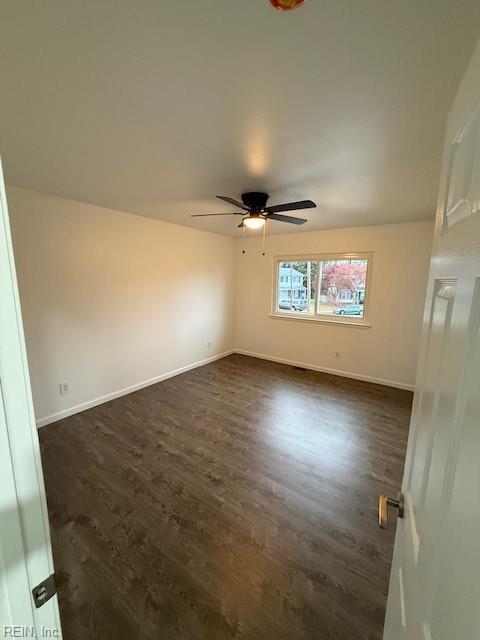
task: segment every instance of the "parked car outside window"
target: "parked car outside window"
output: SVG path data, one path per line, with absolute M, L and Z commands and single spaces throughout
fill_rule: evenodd
M 350 304 L 352 305 L 347 305 L 343 307 L 339 307 L 335 308 L 333 313 L 337 315 L 363 315 L 363 305 L 357 304 Z
M 294 301 L 291 303 L 287 301 L 283 301 L 279 302 L 278 308 L 281 310 L 303 311 L 307 309 L 307 301 L 304 299 L 300 299 Z

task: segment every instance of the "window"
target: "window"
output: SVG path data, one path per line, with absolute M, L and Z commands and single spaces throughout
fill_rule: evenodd
M 314 258 L 295 260 L 278 259 L 276 263 L 276 278 L 275 313 L 281 313 L 322 318 L 328 317 L 340 321 L 363 320 L 365 317 L 368 277 L 372 254 L 337 254 L 330 256 L 318 256 Z
M 282 311 L 290 311 L 302 313 L 313 313 L 315 305 L 317 263 L 310 261 L 300 261 L 290 262 L 278 261 L 278 267 L 277 310 Z

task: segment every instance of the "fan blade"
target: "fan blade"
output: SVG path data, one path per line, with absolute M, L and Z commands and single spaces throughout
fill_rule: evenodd
M 274 220 L 293 224 L 297 225 L 301 225 L 307 222 L 307 220 L 305 219 L 282 215 L 275 214 L 271 214 L 267 216 L 267 220 Z
M 249 208 L 239 201 L 229 197 L 225 196 L 219 196 L 217 195 L 216 197 L 222 200 L 242 209 L 249 212 Z
M 285 211 L 299 210 L 303 209 L 314 208 L 318 205 L 310 200 L 304 200 L 300 201 L 270 206 L 265 208 L 265 213 L 271 213 Z
M 244 215 L 240 213 L 229 212 L 231 213 L 224 213 L 204 214 L 193 214 L 189 216 L 191 217 L 202 217 L 217 216 L 236 215 Z

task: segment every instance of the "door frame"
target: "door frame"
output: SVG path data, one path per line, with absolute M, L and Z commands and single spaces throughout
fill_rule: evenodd
M 53 597 L 39 608 L 35 607 L 31 590 L 54 572 L 47 507 L 38 435 L 34 413 L 21 311 L 15 267 L 5 187 L 0 158 L 0 400 L 0 442 L 2 446 L 1 458 L 6 467 L 1 467 L 5 477 L 0 490 L 0 505 L 8 525 L 8 531 L 0 533 L 0 562 L 4 576 L 2 593 L 0 593 L 2 619 L 0 625 L 34 626 L 37 633 L 48 632 L 55 638 L 61 637 L 61 628 L 57 597 Z

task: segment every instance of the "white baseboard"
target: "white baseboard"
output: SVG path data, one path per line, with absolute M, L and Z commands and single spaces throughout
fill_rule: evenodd
M 155 377 L 122 389 L 77 405 L 36 420 L 37 427 L 39 428 L 47 425 L 67 417 L 86 410 L 141 389 L 186 372 L 193 369 L 203 366 L 212 362 L 223 358 L 235 352 L 233 349 L 228 351 L 165 373 Z
M 368 382 L 401 389 L 410 391 L 414 391 L 414 385 L 401 382 L 384 379 L 337 369 L 319 366 L 297 361 L 290 360 L 240 349 L 235 349 L 234 352 L 239 354 L 293 366 L 299 367 L 311 370 L 334 375 Z
M 235 353 L 288 365 L 300 367 L 311 370 L 382 385 L 410 391 L 414 391 L 414 386 L 409 384 L 326 367 L 319 366 L 240 349 L 232 349 L 206 359 L 196 362 L 122 389 L 74 406 L 39 419 L 36 422 L 38 428 L 42 427 L 67 417 L 149 386 L 218 360 Z

